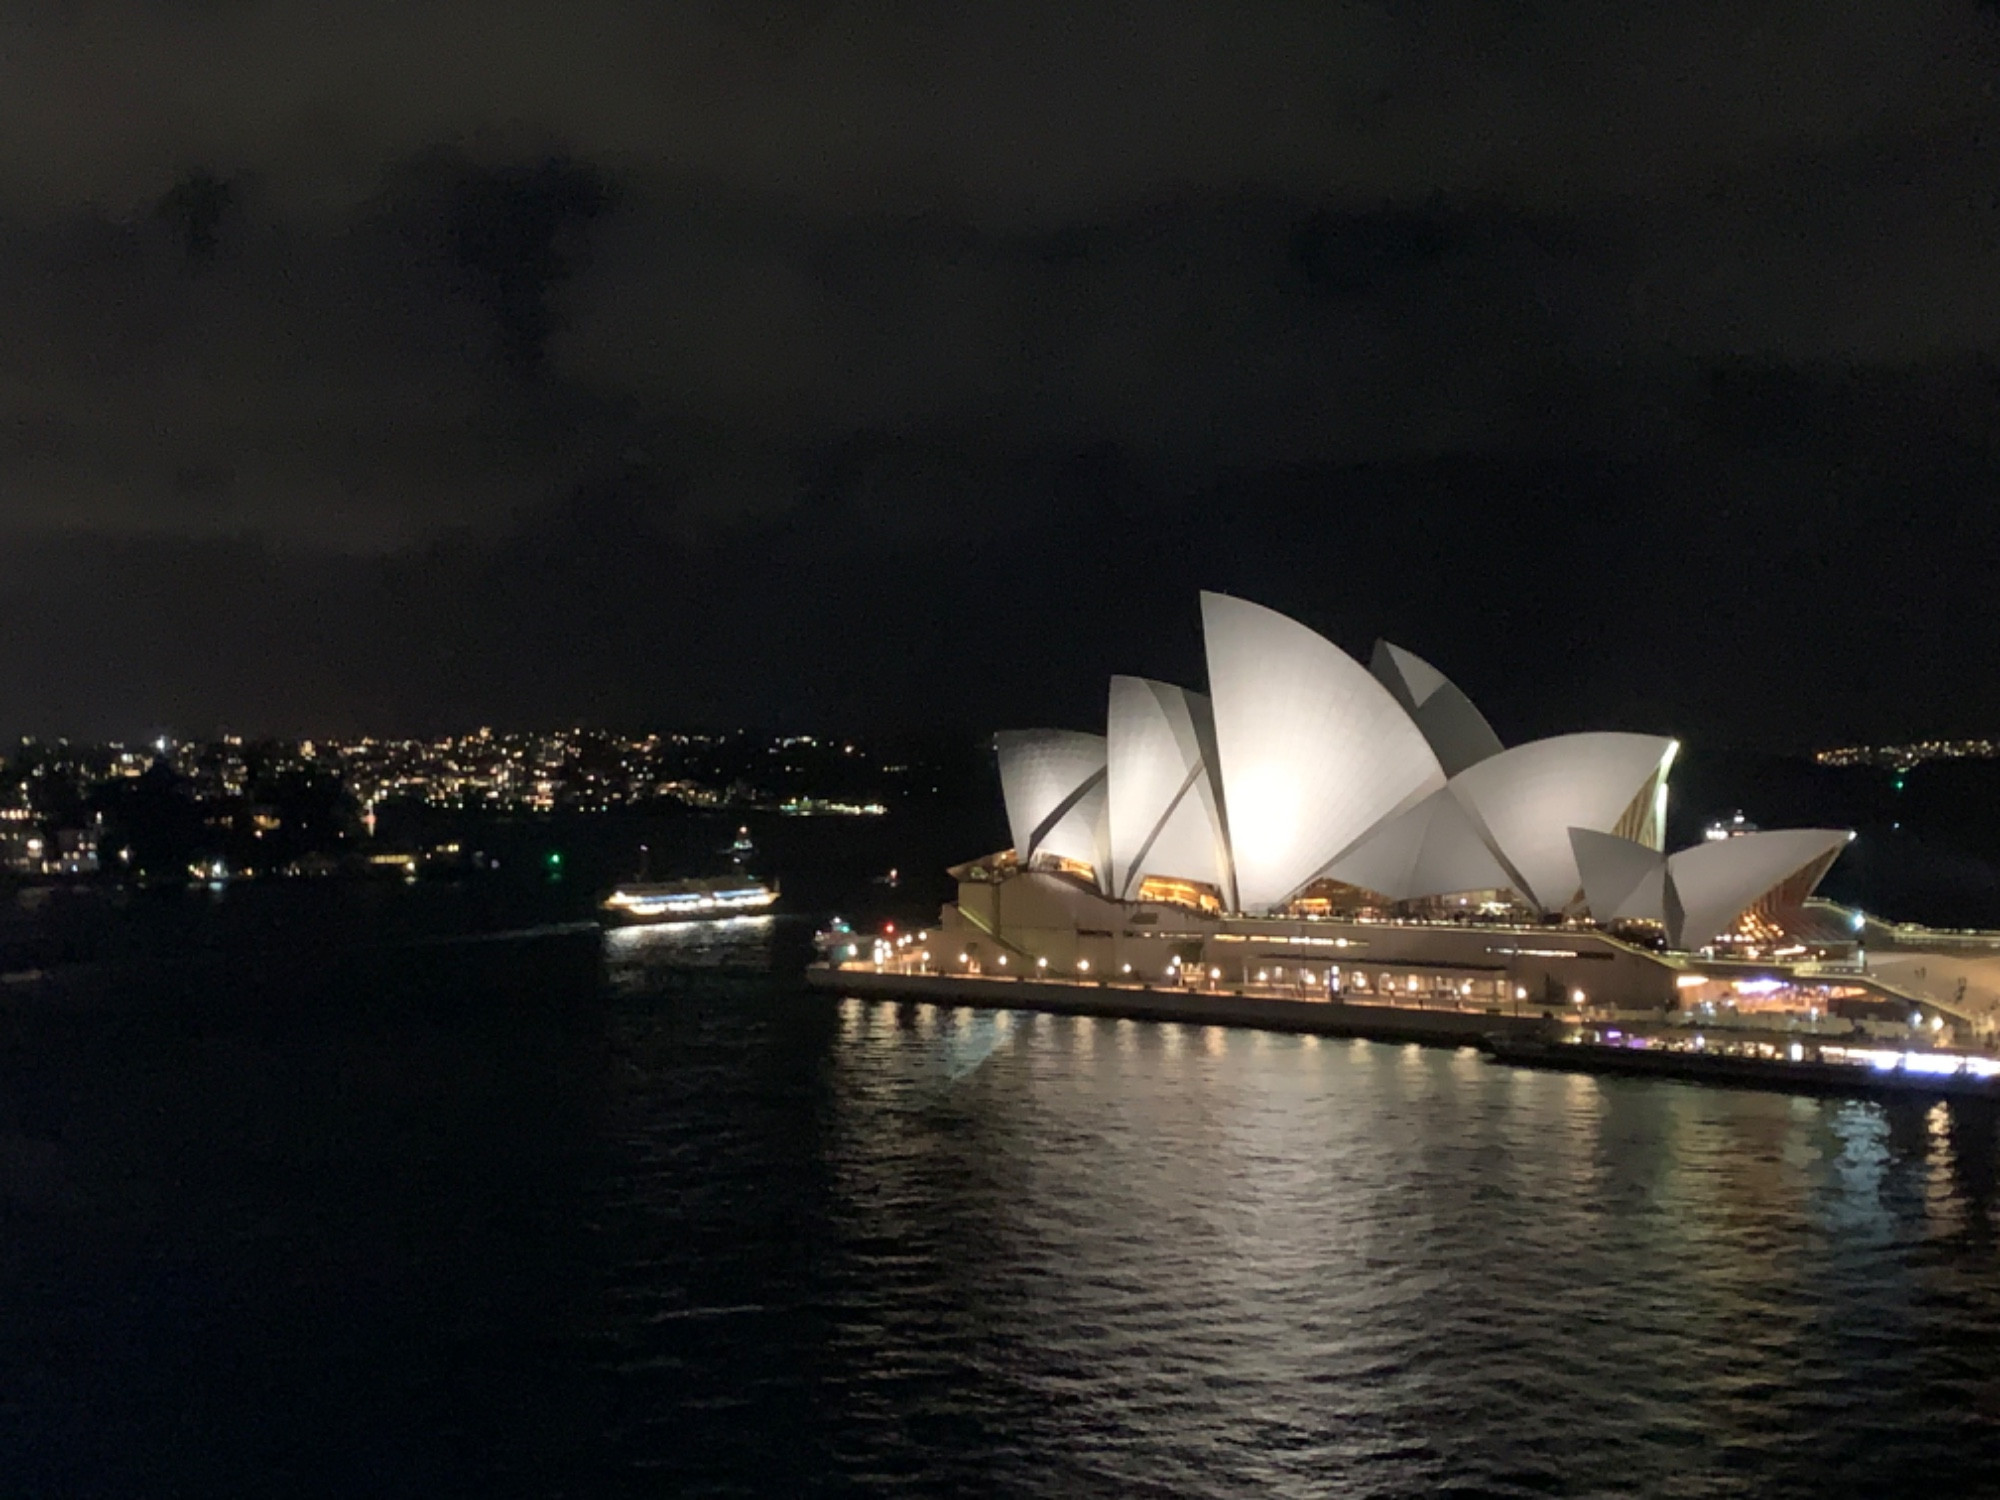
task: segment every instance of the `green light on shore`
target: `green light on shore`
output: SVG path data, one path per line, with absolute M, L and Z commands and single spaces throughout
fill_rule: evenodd
M 563 864 L 563 855 L 558 851 L 551 851 L 546 858 L 547 867 L 552 871 L 560 871 Z

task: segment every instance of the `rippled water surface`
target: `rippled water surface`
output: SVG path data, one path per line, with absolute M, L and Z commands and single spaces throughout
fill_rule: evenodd
M 1925 1110 L 1505 1069 L 1461 1053 L 1199 1028 L 774 996 L 748 936 L 739 947 L 679 936 L 619 955 L 619 1028 L 633 1085 L 618 1109 L 629 1160 L 614 1206 L 625 1234 L 647 1244 L 613 1278 L 599 1333 L 616 1376 L 618 1457 L 718 1491 L 1202 1495 L 1971 1493 L 2000 1488 L 2000 1271 L 1995 1259 L 1993 1120 Z
M 6 1494 L 1491 1495 L 1963 1495 L 2000 1490 L 2000 1281 L 1991 1118 L 1499 1068 L 1459 1053 L 1219 1030 L 836 1001 L 800 992 L 804 928 L 768 921 L 612 935 L 607 986 L 540 1009 L 445 993 L 298 1018 L 256 985 L 230 1007 L 139 1020 L 113 1004 L 74 1021 L 11 1022 L 0 1080 L 0 1438 Z

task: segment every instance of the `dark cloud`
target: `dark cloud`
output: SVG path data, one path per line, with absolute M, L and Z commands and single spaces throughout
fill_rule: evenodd
M 198 168 L 176 183 L 160 201 L 157 211 L 183 243 L 190 262 L 199 265 L 213 259 L 224 219 L 235 199 L 235 191 L 231 185 Z
M 587 228 L 611 207 L 612 195 L 599 172 L 559 157 L 529 166 L 462 170 L 452 187 L 446 228 L 451 259 L 494 318 L 503 357 L 528 375 L 540 372 L 555 322 L 553 295 L 587 264 Z
M 1190 589 L 1222 583 L 1311 616 L 1359 649 L 1381 628 L 1438 657 L 1519 733 L 1617 717 L 1763 739 L 1991 726 L 2000 697 L 1934 664 L 1984 662 L 1996 484 L 2000 25 L 1973 0 L 1604 8 L 1567 0 L 1333 6 L 1289 0 L 1096 6 L 763 0 L 741 5 L 366 3 L 337 11 L 280 0 L 143 5 L 11 6 L 0 38 L 0 727 L 134 731 L 156 721 L 283 728 L 545 715 L 810 719 L 1081 717 L 1104 665 L 1193 674 Z

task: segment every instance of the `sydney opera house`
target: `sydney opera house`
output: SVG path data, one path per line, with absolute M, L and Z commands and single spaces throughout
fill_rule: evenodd
M 1672 852 L 1664 846 L 1672 738 L 1629 732 L 1576 733 L 1505 747 L 1469 697 L 1420 656 L 1382 641 L 1367 667 L 1298 622 L 1241 598 L 1201 595 L 1208 692 L 1135 677 L 1111 678 L 1103 734 L 1050 729 L 1003 732 L 995 741 L 1012 848 L 954 869 L 959 889 L 922 955 L 932 972 L 1280 987 L 1285 991 L 1513 1007 L 1577 1002 L 1664 1007 L 1704 986 L 1739 983 L 1743 965 L 1819 959 L 1804 902 L 1852 836 L 1836 829 L 1757 831 Z

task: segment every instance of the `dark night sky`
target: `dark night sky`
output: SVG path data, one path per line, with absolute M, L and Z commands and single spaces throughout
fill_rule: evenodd
M 1577 727 L 1642 727 L 1743 744 L 2000 731 L 2000 95 L 2000 14 L 1971 0 L 1545 0 L 1102 1 L 722 0 L 702 5 L 14 1 L 0 11 L 0 731 L 97 735 L 706 722 L 830 728 L 1091 721 L 1113 669 L 1199 679 L 1195 589 L 1225 587 L 1299 615 L 1358 653 L 1383 632 L 1437 661 L 1512 739 Z

